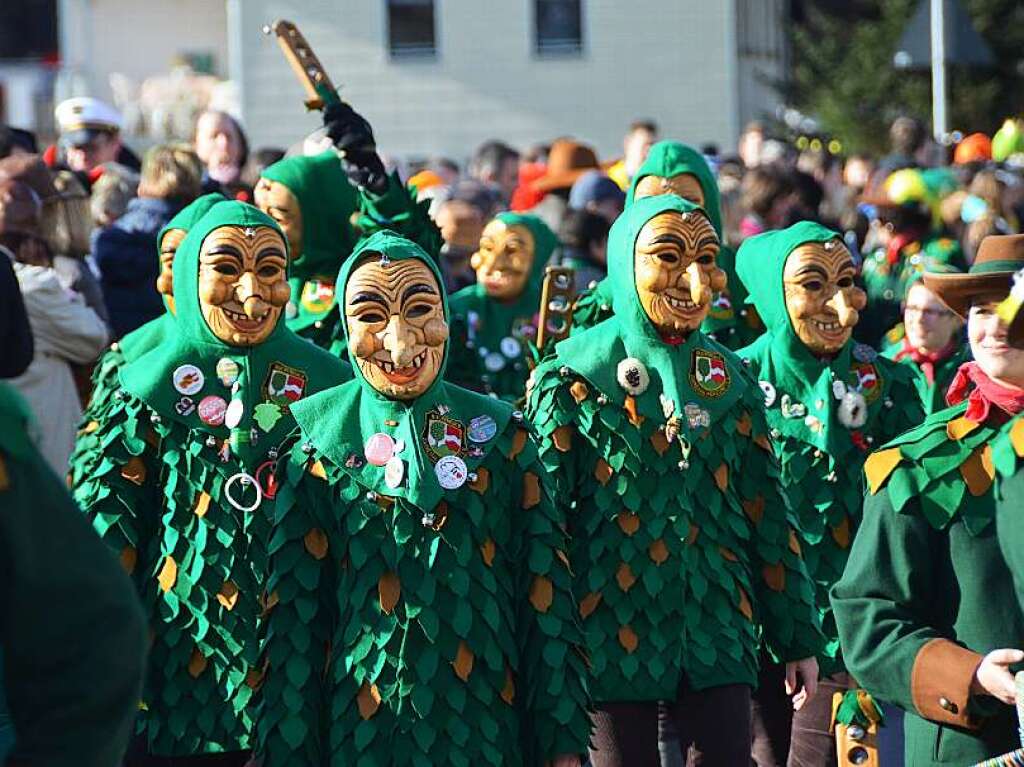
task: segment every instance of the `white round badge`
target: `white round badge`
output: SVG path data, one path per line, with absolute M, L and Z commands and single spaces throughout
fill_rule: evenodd
M 404 462 L 399 456 L 394 456 L 388 460 L 385 466 L 385 472 L 384 476 L 386 485 L 392 489 L 396 489 L 402 484 L 405 474 L 405 467 Z
M 515 359 L 519 357 L 522 351 L 522 347 L 520 343 L 516 338 L 510 336 L 503 338 L 500 342 L 499 347 L 502 354 L 509 359 Z
M 233 399 L 229 404 L 225 413 L 224 424 L 227 428 L 232 429 L 236 428 L 241 422 L 244 411 L 244 407 L 243 402 L 239 399 Z
M 457 456 L 448 455 L 441 458 L 435 465 L 435 473 L 441 487 L 447 490 L 452 490 L 460 488 L 467 480 L 468 474 L 468 470 L 464 461 Z
M 775 387 L 770 381 L 759 381 L 759 385 L 762 391 L 764 398 L 764 403 L 765 407 L 771 407 L 775 402 L 777 394 Z
M 484 357 L 484 365 L 487 371 L 494 373 L 501 371 L 506 365 L 506 360 L 504 356 L 497 352 L 491 352 Z
M 203 388 L 205 381 L 203 373 L 197 366 L 190 364 L 184 364 L 175 369 L 172 375 L 172 379 L 173 385 L 176 391 L 183 395 L 189 396 L 199 393 Z

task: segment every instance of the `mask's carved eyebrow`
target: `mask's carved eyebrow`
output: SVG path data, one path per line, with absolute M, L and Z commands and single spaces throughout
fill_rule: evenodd
M 650 245 L 669 244 L 675 244 L 680 248 L 685 250 L 687 246 L 686 242 L 679 236 L 671 233 L 658 235 L 658 236 L 651 240 Z
M 855 271 L 855 266 L 852 259 L 844 262 L 838 267 L 838 272 Z
M 437 291 L 429 285 L 424 283 L 419 283 L 406 288 L 402 295 L 401 300 L 403 304 L 416 295 L 425 294 L 435 296 L 437 295 Z
M 227 243 L 218 243 L 210 248 L 205 254 L 209 256 L 218 255 L 230 255 L 238 258 L 242 258 L 242 252 L 236 247 Z
M 354 306 L 364 303 L 376 303 L 380 305 L 385 309 L 389 309 L 389 305 L 387 301 L 381 294 L 371 291 L 361 291 L 355 295 L 349 303 Z
M 258 262 L 263 259 L 272 257 L 285 258 L 284 252 L 278 247 L 274 246 L 270 246 L 262 250 L 256 255 L 256 261 Z
M 720 245 L 719 241 L 716 237 L 712 237 L 708 236 L 700 240 L 697 244 L 697 249 L 702 249 L 706 247 L 719 247 Z
M 828 280 L 828 274 L 824 268 L 816 264 L 809 264 L 809 265 L 802 267 L 794 276 L 798 278 L 807 275 L 813 274 L 819 276 L 824 280 Z

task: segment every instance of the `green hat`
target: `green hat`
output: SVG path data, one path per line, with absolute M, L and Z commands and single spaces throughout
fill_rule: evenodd
M 686 173 L 695 176 L 704 194 L 704 202 L 703 207 L 717 234 L 722 237 L 719 189 L 714 176 L 702 154 L 688 145 L 679 142 L 661 141 L 652 145 L 647 157 L 634 177 L 627 195 L 626 204 L 627 209 L 633 202 L 637 185 L 646 176 L 670 177 Z
M 314 156 L 296 156 L 283 159 L 267 167 L 261 174 L 263 178 L 280 183 L 287 187 L 297 199 L 302 213 L 302 253 L 293 255 L 290 268 L 291 277 L 302 280 L 333 275 L 341 262 L 348 254 L 352 239 L 350 217 L 358 207 L 358 192 L 351 186 L 334 149 Z

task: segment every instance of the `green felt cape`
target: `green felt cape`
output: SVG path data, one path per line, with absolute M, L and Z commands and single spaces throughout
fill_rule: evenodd
M 454 349 L 452 360 L 453 372 L 459 382 L 474 387 L 482 381 L 482 391 L 512 402 L 522 399 L 529 370 L 526 362 L 529 344 L 535 343 L 538 314 L 545 270 L 558 243 L 555 235 L 541 219 L 533 215 L 504 212 L 495 217 L 508 225 L 523 225 L 533 234 L 535 245 L 534 259 L 523 292 L 511 302 L 500 302 L 489 296 L 481 283 L 470 285 L 454 294 L 450 301 L 456 325 L 465 325 L 468 345 Z M 515 339 L 514 348 L 502 350 L 502 341 L 507 338 Z M 489 356 L 497 370 L 487 366 Z
M 898 362 L 914 371 L 914 384 L 922 403 L 926 416 L 943 409 L 946 405 L 945 395 L 959 367 L 972 359 L 971 351 L 968 343 L 964 339 L 951 355 L 934 366 L 934 382 L 929 383 L 918 365 L 908 356 L 901 358 Z M 883 357 L 894 360 L 902 348 L 902 341 L 905 333 L 902 323 L 886 335 L 886 343 L 881 352 Z
M 878 357 L 872 348 L 849 341 L 833 360 L 817 359 L 795 334 L 786 308 L 783 275 L 787 258 L 799 245 L 810 242 L 827 242 L 840 238 L 837 233 L 813 222 L 801 222 L 784 230 L 765 233 L 744 241 L 737 258 L 738 273 L 749 288 L 749 297 L 768 329 L 754 344 L 738 351 L 765 391 L 766 414 L 781 467 L 782 479 L 791 499 L 803 541 L 807 568 L 816 582 L 824 629 L 829 643 L 819 662 L 823 675 L 842 670 L 838 635 L 829 605 L 828 590 L 841 575 L 861 513 L 862 497 L 862 466 L 871 445 L 880 445 L 921 421 L 925 415 L 914 388 L 915 375 L 909 368 Z M 857 428 L 844 426 L 839 417 L 840 403 L 833 386 L 859 390 L 867 405 L 866 422 Z
M 704 157 L 692 147 L 678 142 L 662 141 L 652 146 L 647 158 L 634 177 L 626 198 L 627 210 L 633 203 L 636 186 L 645 176 L 669 177 L 685 173 L 696 177 L 704 194 L 704 209 L 722 243 L 716 262 L 727 274 L 727 286 L 725 290 L 714 294 L 708 316 L 702 324 L 701 330 L 730 348 L 736 348 L 751 342 L 760 332 L 759 327 L 751 327 L 745 305 L 746 290 L 735 271 L 735 253 L 724 243 L 721 223 L 720 196 L 717 182 Z M 610 287 L 604 279 L 593 290 L 583 294 L 578 298 L 574 309 L 573 328 L 583 330 L 611 315 L 612 299 Z
M 996 508 L 997 535 L 1004 558 L 1012 574 L 1019 604 L 1024 604 L 1024 527 L 1020 523 L 1021 504 L 1024 497 L 1024 471 L 1020 470 L 1024 462 L 1024 416 L 1017 416 L 1005 425 L 993 441 L 992 448 L 993 463 L 997 471 Z
M 634 282 L 634 247 L 640 229 L 652 218 L 665 210 L 704 216 L 699 208 L 671 194 L 637 200 L 614 224 L 609 243 L 609 278 L 616 309 L 615 316 L 564 341 L 534 371 L 527 413 L 540 434 L 542 459 L 556 487 L 556 498 L 573 509 L 570 514 L 575 582 L 594 675 L 593 693 L 596 701 L 675 699 L 682 674 L 697 691 L 724 684 L 755 684 L 762 641 L 777 660 L 791 660 L 817 654 L 822 646 L 812 584 L 800 559 L 800 545 L 787 522 L 787 508 L 765 424 L 760 391 L 733 353 L 696 330 L 679 346 L 663 342 L 643 311 Z
M 199 253 L 205 237 L 219 226 L 277 226 L 256 208 L 239 202 L 221 202 L 191 228 L 174 259 L 174 293 L 177 310 L 173 336 L 120 369 L 122 388 L 90 433 L 94 454 L 82 457 L 96 467 L 74 483 L 75 498 L 107 545 L 118 553 L 148 609 L 153 638 L 139 730 L 151 752 L 166 757 L 248 749 L 253 720 L 249 701 L 262 679 L 258 659 L 259 617 L 266 606 L 265 581 L 274 467 L 281 441 L 295 427 L 287 406 L 295 399 L 346 380 L 344 363 L 292 334 L 281 320 L 267 342 L 254 348 L 232 347 L 215 338 L 201 315 L 198 291 Z M 207 396 L 242 404 L 241 422 L 233 429 L 203 423 L 198 408 Z M 203 376 L 197 391 L 187 396 L 175 389 L 175 371 L 189 364 Z M 220 381 L 216 365 L 223 359 L 235 363 L 238 375 L 235 387 Z M 254 476 L 265 497 L 259 502 L 255 485 L 242 474 Z
M 282 477 L 270 564 L 274 605 L 267 626 L 258 751 L 268 767 L 317 764 L 464 765 L 537 765 L 557 755 L 584 751 L 589 737 L 582 638 L 574 616 L 564 532 L 528 431 L 506 403 L 449 385 L 441 377 L 415 402 L 394 401 L 378 393 L 361 377 L 353 359 L 357 379 L 292 406 L 300 430 Z M 337 282 L 341 293 L 363 254 L 384 254 L 392 261 L 418 258 L 429 266 L 443 292 L 443 281 L 434 260 L 414 244 L 391 233 L 377 233 L 361 244 L 342 269 Z M 456 440 L 447 449 L 467 462 L 470 478 L 462 487 L 445 490 L 439 485 L 428 440 L 435 417 Z M 403 481 L 393 489 L 384 482 L 385 470 L 364 461 L 364 443 L 377 432 L 402 441 Z M 478 418 L 491 419 L 493 432 L 485 439 L 466 429 Z

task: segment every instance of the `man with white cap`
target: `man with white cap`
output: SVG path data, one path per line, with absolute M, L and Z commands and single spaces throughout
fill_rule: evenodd
M 64 164 L 73 171 L 91 177 L 96 169 L 108 162 L 119 162 L 137 171 L 141 168 L 138 158 L 122 144 L 120 139 L 121 117 L 115 108 L 97 99 L 89 97 L 75 97 L 62 102 L 55 108 L 55 115 L 60 133 L 59 147 L 62 151 Z

